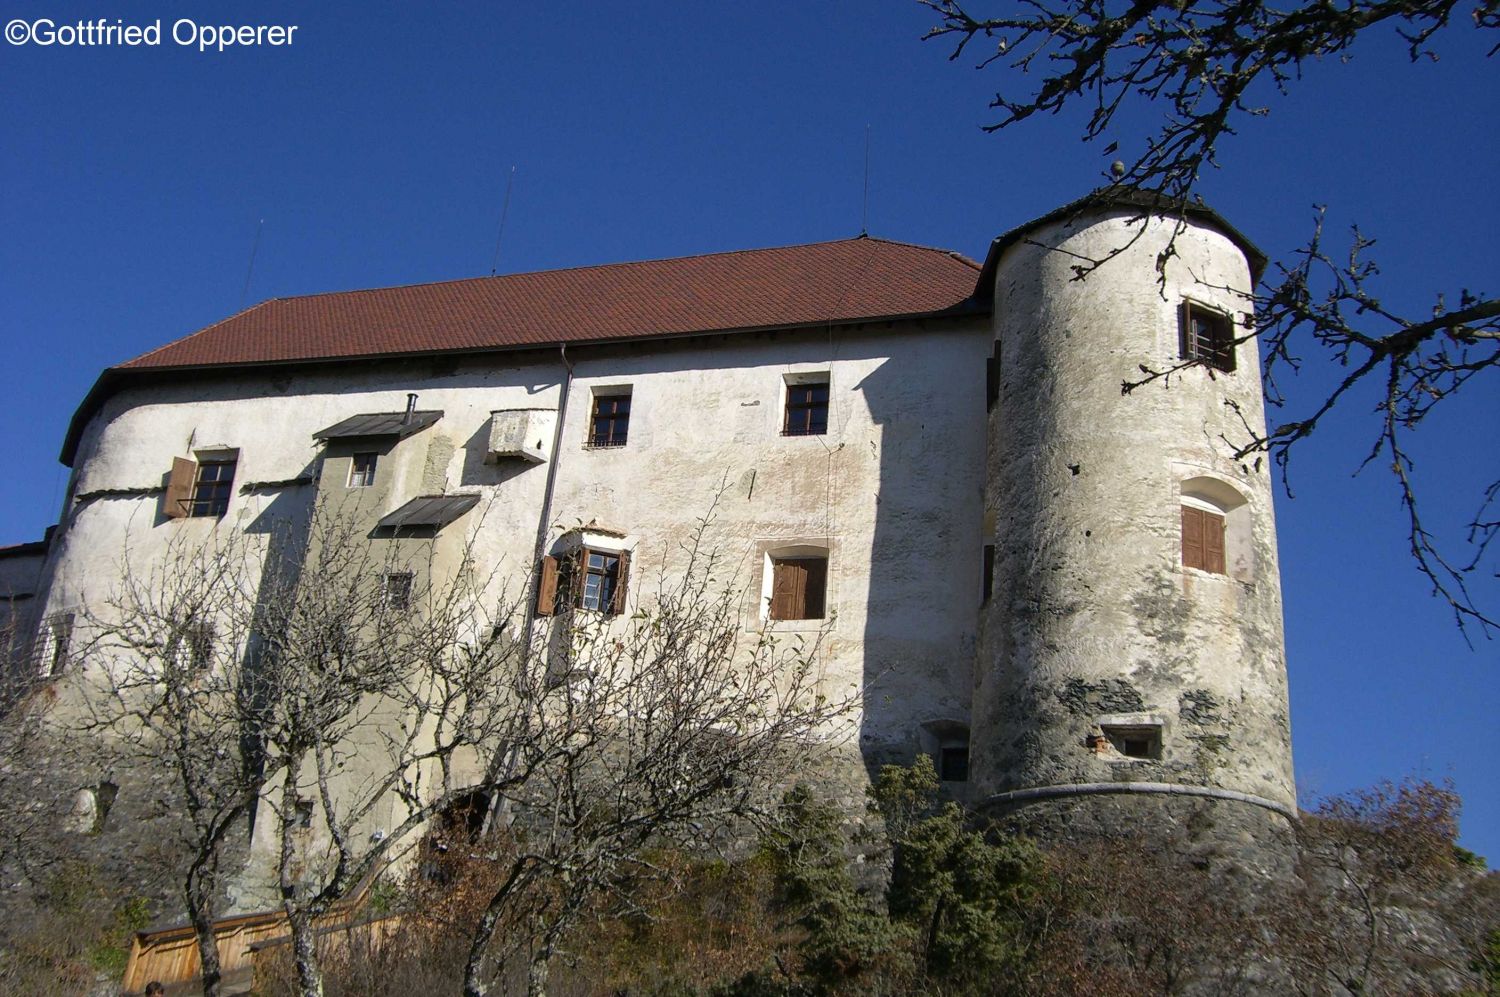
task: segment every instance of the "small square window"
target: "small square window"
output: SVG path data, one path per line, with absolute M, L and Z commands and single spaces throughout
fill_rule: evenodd
M 602 448 L 623 447 L 627 444 L 631 402 L 630 392 L 599 394 L 595 396 L 588 443 L 590 447 Z
M 411 572 L 394 572 L 383 575 L 382 592 L 382 601 L 387 608 L 400 610 L 409 609 L 413 584 L 413 576 Z
M 198 464 L 187 514 L 191 517 L 221 517 L 226 514 L 231 494 L 233 480 L 237 463 L 235 459 L 201 460 Z
M 1183 302 L 1179 317 L 1179 349 L 1181 359 L 1197 361 L 1221 371 L 1231 372 L 1235 370 L 1235 348 L 1233 328 L 1230 316 L 1191 302 Z
M 793 436 L 822 435 L 827 433 L 829 394 L 829 382 L 825 379 L 820 381 L 795 382 L 786 384 L 786 405 L 784 418 L 783 435 Z
M 374 486 L 378 454 L 373 452 L 357 453 L 353 455 L 348 482 L 349 488 L 369 487 Z
M 825 617 L 827 562 L 826 557 L 772 557 L 772 583 L 769 614 L 770 620 L 797 620 L 820 619 Z

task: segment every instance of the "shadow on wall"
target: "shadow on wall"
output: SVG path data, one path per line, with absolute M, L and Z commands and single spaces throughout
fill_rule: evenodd
M 983 480 L 986 454 L 985 363 L 991 337 L 978 330 L 937 338 L 921 356 L 920 376 L 913 376 L 913 364 L 893 357 L 856 385 L 879 429 L 878 476 L 863 643 L 865 700 L 859 750 L 872 780 L 883 764 L 910 763 L 918 753 L 928 753 L 956 790 L 967 775 L 967 739 L 981 591 Z

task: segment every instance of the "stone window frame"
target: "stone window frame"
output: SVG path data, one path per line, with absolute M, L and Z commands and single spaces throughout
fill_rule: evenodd
M 1207 468 L 1174 462 L 1172 467 L 1176 496 L 1179 541 L 1174 559 L 1180 571 L 1208 579 L 1231 579 L 1247 584 L 1254 584 L 1258 573 L 1254 542 L 1255 506 L 1241 485 Z M 1184 563 L 1182 553 L 1180 508 L 1198 509 L 1221 518 L 1224 525 L 1224 572 L 1218 572 Z
M 1101 715 L 1095 718 L 1094 727 L 1087 740 L 1089 749 L 1101 760 L 1113 764 L 1138 764 L 1164 761 L 1169 732 L 1165 717 L 1159 714 L 1147 712 L 1130 713 Z M 1146 754 L 1129 753 L 1126 746 L 1142 740 L 1147 743 Z
M 747 629 L 773 628 L 778 631 L 808 631 L 833 630 L 836 625 L 839 595 L 837 569 L 839 558 L 838 544 L 834 538 L 799 536 L 783 538 L 766 538 L 753 541 L 751 555 L 760 568 L 760 582 L 747 587 L 747 594 L 753 598 L 753 603 L 746 608 Z M 823 616 L 806 619 L 772 619 L 771 608 L 775 579 L 774 562 L 778 559 L 793 560 L 807 558 L 825 560 Z

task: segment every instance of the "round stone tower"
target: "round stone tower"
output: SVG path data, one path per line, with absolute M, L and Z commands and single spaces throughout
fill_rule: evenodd
M 1208 209 L 1169 210 L 1085 199 L 998 239 L 986 264 L 994 279 L 996 345 L 989 417 L 985 542 L 994 545 L 992 591 L 983 608 L 971 739 L 976 801 L 1004 820 L 1048 840 L 1139 833 L 1261 868 L 1281 867 L 1289 855 L 1289 821 L 1295 814 L 1280 592 L 1270 476 L 1265 469 L 1233 461 L 1230 444 L 1265 426 L 1256 344 L 1234 341 L 1246 335 L 1252 272 L 1263 261 L 1252 245 Z M 1121 384 L 1187 361 L 1193 365 L 1125 395 Z

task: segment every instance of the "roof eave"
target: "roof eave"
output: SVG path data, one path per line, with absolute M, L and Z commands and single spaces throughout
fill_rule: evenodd
M 556 349 L 565 344 L 560 341 L 306 358 L 172 366 L 110 367 L 101 373 L 72 417 L 59 458 L 65 466 L 72 467 L 84 430 L 106 400 L 126 382 L 206 371 L 219 372 L 346 363 L 352 360 L 368 361 L 437 356 L 470 356 Z M 681 332 L 573 339 L 565 342 L 569 348 L 686 339 L 697 337 L 787 331 L 887 322 L 961 318 L 989 313 L 990 302 L 973 295 L 946 308 L 932 311 L 855 317 L 766 326 L 692 330 Z

